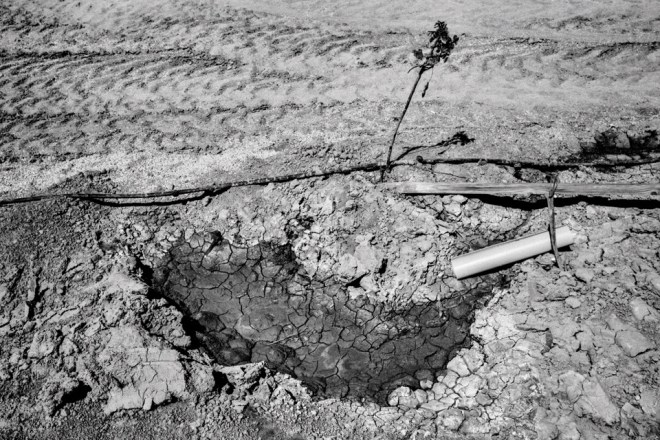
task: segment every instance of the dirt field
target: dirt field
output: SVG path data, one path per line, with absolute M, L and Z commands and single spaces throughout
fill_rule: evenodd
M 552 171 L 561 182 L 658 183 L 660 155 L 660 5 L 655 1 L 429 1 L 127 1 L 15 0 L 0 5 L 0 438 L 422 439 L 427 438 L 586 439 L 660 438 L 660 197 L 557 197 L 557 222 L 578 234 L 575 244 L 561 251 L 562 269 L 548 253 L 482 276 L 456 280 L 450 267 L 452 256 L 547 229 L 546 200 L 527 197 L 402 196 L 379 185 L 379 172 L 363 171 L 157 199 L 53 199 L 24 203 L 4 203 L 14 198 L 66 192 L 138 193 L 199 187 L 226 182 L 381 163 L 415 76 L 413 50 L 423 47 L 435 20 L 442 20 L 461 38 L 448 61 L 425 75 L 403 122 L 394 151 L 398 163 L 385 180 L 488 183 L 547 182 Z M 638 166 L 563 166 L 547 168 L 548 163 L 642 161 Z M 428 163 L 465 158 L 465 163 Z

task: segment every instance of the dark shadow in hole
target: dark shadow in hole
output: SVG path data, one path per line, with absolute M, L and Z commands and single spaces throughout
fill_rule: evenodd
M 160 290 L 154 288 L 154 279 L 161 279 L 167 276 L 167 269 L 159 268 L 157 274 L 151 266 L 144 264 L 144 262 L 138 259 L 136 265 L 141 273 L 141 279 L 148 287 L 147 297 L 151 300 L 164 299 L 172 306 L 179 310 L 182 314 L 181 324 L 186 335 L 190 336 L 191 340 L 190 348 L 194 349 L 206 346 L 205 341 L 201 340 L 200 336 L 204 336 L 205 328 L 196 320 L 192 318 L 190 312 L 184 303 L 172 301 L 172 299 L 168 298 L 161 294 Z M 216 388 L 220 389 L 223 385 L 218 382 L 218 377 L 214 376 L 216 380 Z
M 474 141 L 475 139 L 468 136 L 465 131 L 459 131 L 449 138 L 432 145 L 421 145 L 410 147 L 406 149 L 398 156 L 392 160 L 395 162 L 400 160 L 412 152 L 417 151 L 422 149 L 426 149 L 442 147 L 448 147 L 452 145 L 465 145 Z
M 147 286 L 152 286 L 153 282 L 154 273 L 153 268 L 148 265 L 144 264 L 139 258 L 136 258 L 136 267 L 140 270 L 141 274 L 141 278 Z M 155 296 L 159 296 L 150 287 L 149 292 L 149 297 Z
M 91 387 L 84 383 L 80 382 L 79 385 L 70 392 L 64 395 L 61 402 L 54 410 L 58 410 L 68 404 L 74 403 L 80 401 L 84 399 L 92 389 Z
M 214 370 L 212 373 L 214 379 L 215 385 L 215 390 L 220 390 L 224 389 L 225 393 L 229 395 L 233 394 L 235 389 L 232 383 L 231 383 L 226 375 L 218 371 Z
M 347 287 L 359 288 L 361 280 L 363 279 L 365 275 L 361 275 L 363 276 L 358 277 L 351 281 L 346 284 L 346 288 Z

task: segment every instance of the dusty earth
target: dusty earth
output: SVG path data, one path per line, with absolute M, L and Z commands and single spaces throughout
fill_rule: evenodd
M 562 270 L 549 253 L 482 276 L 457 281 L 450 268 L 451 256 L 548 228 L 545 201 L 523 197 L 401 196 L 379 186 L 378 172 L 357 173 L 230 189 L 221 193 L 180 198 L 99 201 L 60 199 L 0 206 L 0 438 L 422 439 L 427 438 L 585 439 L 660 438 L 660 202 L 659 198 L 557 198 L 557 221 L 578 233 L 575 245 L 561 251 Z M 481 163 L 424 165 L 414 159 L 469 158 L 521 160 L 551 163 L 580 160 L 660 159 L 660 7 L 655 0 L 483 2 L 385 1 L 126 1 L 19 0 L 0 3 L 0 200 L 42 193 L 159 191 L 381 161 L 412 81 L 412 51 L 425 43 L 425 32 L 440 18 L 461 38 L 448 63 L 435 69 L 425 98 L 418 91 L 403 124 L 394 153 L 409 164 L 395 166 L 387 181 L 490 182 L 547 181 L 539 169 Z M 561 182 L 657 183 L 660 165 L 649 163 L 642 166 L 566 168 L 557 173 Z

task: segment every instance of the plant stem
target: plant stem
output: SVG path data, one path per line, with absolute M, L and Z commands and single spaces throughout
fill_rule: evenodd
M 421 66 L 418 75 L 411 90 L 401 116 L 398 121 L 393 135 L 391 143 L 389 147 L 388 152 L 386 163 L 381 170 L 380 181 L 382 182 L 384 178 L 385 172 L 389 172 L 390 168 L 391 161 L 391 157 L 393 149 L 398 132 L 399 128 L 408 109 L 415 91 L 422 76 L 427 69 Z

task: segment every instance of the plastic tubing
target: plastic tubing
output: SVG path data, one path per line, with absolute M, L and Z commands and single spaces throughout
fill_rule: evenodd
M 455 276 L 459 279 L 465 278 L 538 255 L 552 250 L 549 230 L 541 233 L 494 245 L 452 259 L 452 266 Z M 575 234 L 566 226 L 556 229 L 556 240 L 558 248 L 573 244 L 575 240 Z

